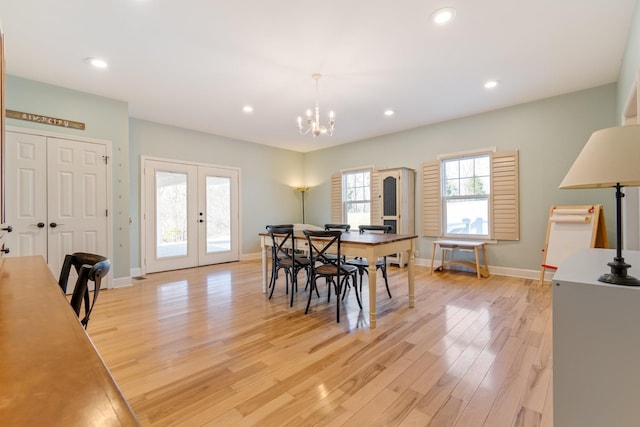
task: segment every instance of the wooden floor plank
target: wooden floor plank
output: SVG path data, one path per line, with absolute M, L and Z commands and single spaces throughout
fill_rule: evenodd
M 389 299 L 383 286 L 378 290 L 378 326 L 374 331 L 368 327 L 368 312 L 359 309 L 352 289 L 341 306 L 341 323 L 335 321 L 336 300 L 326 303 L 326 293 L 313 298 L 311 312 L 305 316 L 306 294 L 300 289 L 291 308 L 281 280 L 271 300 L 261 292 L 261 262 L 247 261 L 147 275 L 130 287 L 102 291 L 94 310 L 88 332 L 143 426 L 317 425 L 484 426 L 514 425 L 552 427 L 551 295 L 548 286 L 538 287 L 535 281 L 493 275 L 479 281 L 474 274 L 451 271 L 431 275 L 424 267 L 416 267 L 416 308 L 408 308 L 406 269 L 390 266 L 388 270 L 393 298 Z M 367 307 L 368 289 L 365 275 L 362 306 Z

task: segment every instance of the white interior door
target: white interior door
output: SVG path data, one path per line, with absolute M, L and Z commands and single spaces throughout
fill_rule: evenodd
M 8 245 L 12 250 L 9 256 L 21 256 L 40 255 L 45 258 L 54 276 L 58 277 L 65 255 L 74 252 L 88 252 L 109 256 L 109 237 L 108 210 L 109 202 L 107 152 L 107 144 L 65 139 L 27 133 L 7 131 L 6 136 L 6 213 L 7 225 L 13 226 L 13 232 L 6 234 Z M 109 275 L 103 282 L 103 287 L 108 287 Z M 73 286 L 68 286 L 68 292 L 72 292 Z
M 6 244 L 12 250 L 8 256 L 29 256 L 40 255 L 47 259 L 47 235 L 48 231 L 47 202 L 47 142 L 45 136 L 6 132 L 6 146 L 5 150 L 6 160 L 5 188 L 6 192 L 6 223 L 12 227 L 14 231 L 5 234 Z
M 98 144 L 54 138 L 48 138 L 48 223 L 49 227 L 48 250 L 49 257 L 48 263 L 52 271 L 59 272 L 66 254 L 77 252 L 86 252 L 104 255 L 108 254 L 107 229 L 108 212 L 107 207 L 107 161 L 106 146 Z
M 220 168 L 158 160 L 145 159 L 143 163 L 144 177 L 144 235 L 142 239 L 145 248 L 144 259 L 145 272 L 157 272 L 239 260 L 238 194 L 239 190 L 239 172 L 235 169 Z

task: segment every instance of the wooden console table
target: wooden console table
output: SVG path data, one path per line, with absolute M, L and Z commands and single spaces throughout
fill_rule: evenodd
M 435 257 L 437 247 L 439 246 L 441 250 L 441 265 L 435 269 L 436 271 L 440 271 L 444 270 L 445 262 L 451 264 L 460 264 L 471 268 L 475 270 L 478 278 L 485 277 L 489 277 L 489 273 L 485 246 L 485 242 L 481 241 L 469 241 L 447 240 L 437 240 L 433 242 L 433 246 L 431 264 L 431 275 L 434 270 Z M 465 260 L 457 260 L 453 258 L 455 250 L 469 251 L 473 251 L 475 255 L 475 264 Z M 483 258 L 484 265 L 480 265 L 479 258 L 479 249 L 481 249 Z M 446 251 L 451 251 L 452 253 L 450 261 L 446 261 Z
M 138 422 L 131 409 L 51 273 L 43 257 L 5 257 L 0 273 L 0 418 L 5 426 L 88 426 L 92 425 L 111 426 L 139 426 Z

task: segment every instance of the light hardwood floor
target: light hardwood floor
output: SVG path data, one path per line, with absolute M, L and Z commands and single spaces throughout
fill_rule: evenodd
M 474 273 L 447 272 L 430 275 L 425 267 L 416 267 L 416 308 L 408 308 L 406 269 L 388 268 L 393 299 L 389 299 L 379 275 L 377 330 L 368 329 L 368 313 L 359 309 L 352 291 L 342 305 L 340 324 L 335 321 L 335 296 L 328 305 L 325 292 L 320 300 L 314 297 L 309 315 L 303 314 L 307 296 L 301 289 L 291 309 L 284 291 L 284 277 L 280 278 L 272 300 L 261 292 L 261 262 L 249 261 L 148 275 L 134 286 L 101 292 L 87 331 L 143 425 L 277 426 L 340 425 L 361 426 L 552 426 L 551 296 L 549 286 L 538 287 L 537 281 L 498 276 L 477 280 Z M 368 307 L 366 290 L 363 305 Z

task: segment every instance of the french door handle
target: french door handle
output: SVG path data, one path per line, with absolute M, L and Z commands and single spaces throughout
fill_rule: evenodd
M 52 222 L 49 224 L 51 228 L 56 228 L 57 226 L 61 226 L 65 224 L 60 224 L 53 222 Z

